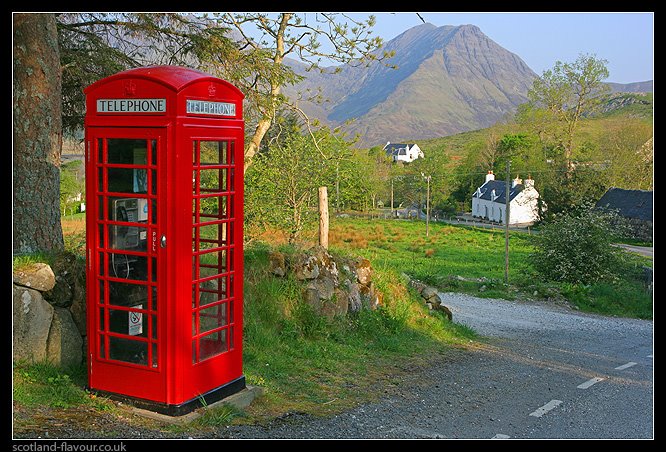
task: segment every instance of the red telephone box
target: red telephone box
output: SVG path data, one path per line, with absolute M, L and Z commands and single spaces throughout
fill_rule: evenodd
M 124 71 L 89 85 L 86 92 L 87 288 L 89 388 L 114 398 L 127 400 L 137 406 L 172 415 L 183 414 L 203 404 L 213 402 L 245 388 L 245 379 L 242 373 L 243 201 L 244 125 L 242 111 L 243 94 L 231 83 L 195 70 L 172 66 L 152 66 Z

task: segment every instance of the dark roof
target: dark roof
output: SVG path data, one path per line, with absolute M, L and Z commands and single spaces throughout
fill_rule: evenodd
M 653 191 L 637 190 L 629 190 L 612 187 L 607 191 L 597 203 L 595 207 L 617 210 L 620 215 L 627 218 L 634 218 L 644 220 L 653 221 Z
M 388 155 L 397 155 L 399 150 L 413 147 L 416 144 L 392 143 L 388 143 L 384 148 L 384 149 Z M 400 155 L 405 155 L 404 153 Z
M 493 202 L 506 203 L 505 195 L 506 181 L 491 180 L 486 182 L 479 188 L 481 191 L 481 195 L 477 196 L 475 191 L 474 197 L 491 201 L 491 192 L 495 189 L 495 195 L 498 196 Z M 517 184 L 516 186 L 510 189 L 510 202 L 523 190 L 523 184 Z

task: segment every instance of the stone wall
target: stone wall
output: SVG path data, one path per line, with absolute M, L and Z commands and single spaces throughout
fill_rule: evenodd
M 269 270 L 274 276 L 285 277 L 291 274 L 294 278 L 303 283 L 302 295 L 304 301 L 310 305 L 318 314 L 331 318 L 335 316 L 345 315 L 349 312 L 357 312 L 363 309 L 375 309 L 382 304 L 382 294 L 376 290 L 372 280 L 373 272 L 370 262 L 365 258 L 347 259 L 339 257 L 334 257 L 323 247 L 318 246 L 306 251 L 290 256 L 280 252 L 272 252 L 269 256 Z
M 49 361 L 55 365 L 63 367 L 78 365 L 83 362 L 86 333 L 85 264 L 70 253 L 65 253 L 56 258 L 52 266 L 44 263 L 35 263 L 13 271 L 13 360 L 18 361 Z

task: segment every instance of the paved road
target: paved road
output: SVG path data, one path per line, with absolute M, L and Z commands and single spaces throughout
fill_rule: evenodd
M 381 400 L 330 418 L 318 418 L 302 415 L 292 415 L 263 426 L 232 427 L 219 434 L 224 437 L 247 438 L 653 438 L 653 321 L 611 318 L 579 313 L 566 308 L 477 298 L 461 294 L 444 294 L 447 304 L 453 312 L 454 320 L 471 326 L 486 337 L 479 346 L 452 353 L 434 367 L 414 374 L 414 384 L 404 383 L 398 392 Z
M 653 247 L 649 247 L 629 245 L 623 244 L 618 244 L 617 246 L 621 247 L 628 251 L 632 252 L 637 253 L 646 257 L 653 258 L 654 250 L 653 252 Z

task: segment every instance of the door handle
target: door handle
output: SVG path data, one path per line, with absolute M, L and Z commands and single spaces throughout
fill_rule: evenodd
M 164 235 L 162 235 L 160 239 L 160 246 L 161 248 L 165 248 L 166 246 L 166 236 Z

